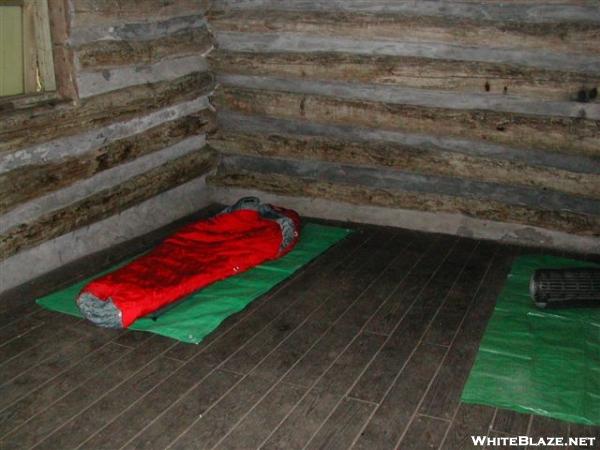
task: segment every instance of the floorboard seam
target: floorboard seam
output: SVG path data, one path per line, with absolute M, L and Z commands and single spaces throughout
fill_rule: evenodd
M 360 398 L 349 395 L 348 395 L 343 398 L 361 403 L 364 403 L 369 405 L 378 406 L 380 405 L 380 403 L 372 401 L 361 399 Z
M 385 399 L 408 364 L 422 342 L 429 328 L 435 319 L 437 312 L 441 309 L 452 290 L 468 263 L 470 259 L 476 251 L 480 244 L 479 240 L 476 245 L 471 251 L 467 259 L 454 279 L 452 284 L 449 288 L 444 299 L 440 304 L 422 333 L 420 338 L 414 347 L 412 351 L 386 390 L 382 398 L 381 403 L 385 402 Z M 434 278 L 446 260 L 460 240 L 456 240 L 454 244 L 448 251 L 443 259 L 427 281 L 421 289 L 413 302 L 402 317 L 393 328 L 388 339 L 382 344 L 382 348 L 388 341 L 402 322 L 403 318 L 407 315 L 416 303 L 425 289 Z M 417 414 L 421 403 L 428 389 L 426 389 L 419 403 L 416 407 L 410 419 L 396 444 L 396 449 L 404 437 L 407 431 Z M 378 409 L 377 407 L 371 414 L 363 426 L 360 432 L 352 443 L 351 447 L 353 447 L 362 433 L 376 413 Z M 442 364 L 443 358 L 428 385 L 428 388 L 433 381 Z
M 76 414 L 72 416 L 61 425 L 55 429 L 35 444 L 32 448 L 38 445 L 46 440 L 66 425 L 74 420 L 78 417 L 84 412 L 90 409 L 97 403 L 119 387 L 124 384 L 133 377 L 151 364 L 171 349 L 175 345 L 174 341 L 173 344 L 158 354 L 144 365 L 140 367 L 134 372 L 117 384 L 97 398 L 91 403 L 81 410 Z
M 101 346 L 69 366 L 67 368 L 56 375 L 54 377 L 50 378 L 40 385 L 29 391 L 9 404 L 4 407 L 0 409 L 0 413 L 8 409 L 12 406 L 21 401 L 32 394 L 49 385 L 55 380 L 62 375 L 76 366 L 80 364 L 95 353 L 99 351 L 111 343 L 112 342 L 107 342 Z M 80 385 L 78 385 L 72 390 L 76 389 Z M 54 402 L 48 406 L 51 407 L 54 403 Z
M 0 368 L 8 363 L 21 357 L 26 353 L 42 347 L 47 344 L 44 341 L 39 343 L 25 348 L 21 351 L 5 360 L 0 363 Z M 78 341 L 85 339 L 85 336 L 76 336 L 76 333 L 73 333 L 73 336 L 69 336 L 75 340 L 71 345 Z M 26 334 L 14 338 L 16 339 L 20 337 L 26 336 Z M 51 357 L 53 355 L 49 355 L 45 360 Z M 69 338 L 66 336 L 62 336 L 62 338 Z M 47 326 L 52 326 L 51 324 Z
M 322 377 L 335 363 L 340 356 L 348 349 L 361 333 L 366 328 L 370 321 L 385 303 L 385 301 L 380 304 L 380 305 L 364 324 L 358 332 L 347 345 L 340 353 L 336 359 L 330 364 L 325 372 L 312 384 L 310 389 L 306 392 L 294 406 L 290 412 L 291 413 L 298 405 L 313 387 L 319 382 Z M 316 431 L 312 435 L 306 443 L 304 447 L 305 449 L 318 433 L 322 427 L 336 410 L 340 402 L 338 402 L 323 421 Z M 359 375 L 356 377 L 354 382 L 346 392 L 346 396 L 350 393 L 353 388 L 364 372 L 369 366 L 378 353 L 377 351 L 371 359 L 365 366 Z M 411 270 L 409 270 L 403 279 L 398 282 L 398 287 L 404 278 L 405 279 L 411 271 L 422 258 L 422 256 L 411 266 Z M 261 446 L 268 441 L 270 437 L 277 429 L 289 415 L 289 413 L 273 431 L 270 436 L 261 443 Z M 451 248 L 447 251 L 446 257 L 448 256 L 458 241 L 457 239 Z M 391 297 L 397 288 L 397 286 L 390 294 L 386 299 L 386 301 Z M 397 258 L 394 258 L 390 263 L 392 265 Z M 340 315 L 340 319 L 344 316 L 344 312 Z M 381 272 L 382 275 L 385 271 L 385 270 Z M 357 298 L 355 302 L 359 299 Z M 386 343 L 384 342 L 382 346 Z M 433 246 L 433 242 L 431 245 Z M 352 305 L 348 306 L 351 307 Z
M 450 420 L 440 417 L 432 415 L 419 412 L 418 412 L 416 416 L 420 416 L 425 418 L 432 419 L 439 421 L 447 422 L 449 425 L 450 421 Z
M 488 274 L 493 262 L 499 254 L 498 247 L 493 256 L 488 264 L 488 267 L 479 284 L 478 288 L 474 294 L 470 303 L 455 333 L 451 342 L 450 349 L 459 334 L 462 327 L 473 305 L 474 301 L 481 289 L 482 284 Z M 460 408 L 460 403 L 455 409 L 451 419 L 450 424 L 446 430 L 439 445 L 438 449 L 441 450 L 443 447 L 448 436 L 448 434 L 454 423 L 457 414 Z M 442 366 L 446 359 L 449 353 L 450 348 L 443 357 L 440 367 Z M 430 385 L 425 393 L 423 399 L 431 386 L 431 383 Z M 435 374 L 432 381 L 437 377 L 437 373 Z M 494 422 L 490 422 L 490 426 L 491 424 Z
M 35 412 L 37 413 L 19 426 L 21 426 L 40 413 L 44 412 L 50 408 L 55 404 L 75 390 L 85 383 L 88 379 L 93 377 L 94 375 L 90 377 L 85 379 L 68 391 L 51 403 L 45 408 Z M 56 376 L 54 378 L 28 393 L 4 408 L 0 412 L 4 411 L 12 406 L 17 403 L 21 401 L 30 395 L 45 387 L 49 385 L 52 380 L 56 379 Z M 68 369 L 69 370 L 74 367 L 80 364 L 92 356 L 103 348 L 109 345 L 113 345 L 115 343 L 109 342 L 103 346 L 99 348 L 82 359 Z M 117 363 L 122 357 L 109 364 L 111 365 Z M 3 438 L 11 433 L 12 431 L 1 437 Z
M 40 440 L 33 444 L 32 448 L 38 445 L 44 441 L 78 416 L 91 407 L 119 386 L 128 380 L 151 363 L 161 355 L 162 353 L 151 360 L 146 364 L 138 369 L 138 370 L 106 392 L 101 396 L 97 398 L 76 414 L 68 418 L 59 426 Z M 4 436 L 4 438 L 21 428 L 35 418 L 65 397 L 78 388 L 76 387 L 59 398 L 48 407 L 40 411 L 36 411 L 36 413 L 14 430 Z M 123 357 L 119 358 L 115 363 L 122 360 L 127 355 L 123 355 Z M 78 387 L 82 385 L 86 381 L 83 381 Z M 164 351 L 168 351 L 169 348 Z
M 56 355 L 56 352 L 51 353 L 47 357 L 43 358 L 32 365 L 32 366 L 25 369 L 15 375 L 11 378 L 7 380 L 0 383 L 0 386 L 9 384 L 17 378 L 22 375 L 36 368 L 45 363 Z M 86 337 L 81 337 L 66 346 L 63 350 L 67 350 L 72 348 L 78 344 L 82 343 L 82 342 L 86 341 Z M 28 349 L 32 350 L 43 345 L 44 344 Z
M 278 349 L 299 329 L 307 322 L 314 313 L 318 311 L 326 304 L 331 296 L 330 296 L 321 304 L 316 306 L 299 325 L 290 332 L 287 336 L 253 367 L 243 379 L 239 381 L 236 385 L 248 376 L 252 375 L 255 369 L 269 356 Z M 254 409 L 269 393 L 273 391 L 278 384 L 276 381 L 267 392 L 262 396 L 249 409 L 212 448 L 214 449 L 235 430 L 241 421 L 251 413 Z M 320 340 L 320 338 L 313 344 L 278 380 L 282 380 L 296 365 Z M 178 439 L 186 433 L 198 421 L 196 420 L 173 441 L 169 445 L 167 449 L 173 446 Z M 385 270 L 384 270 L 369 283 L 360 293 L 357 297 L 357 299 L 378 279 Z M 353 269 L 351 272 L 361 269 L 367 261 L 363 261 L 358 267 Z M 320 336 L 322 337 L 333 325 L 333 324 Z M 394 240 L 394 234 L 388 241 Z M 308 390 L 312 389 L 312 384 Z M 352 306 L 353 302 L 347 309 Z
M 234 425 L 225 436 L 218 441 L 213 448 L 214 449 L 234 431 L 244 418 L 248 416 L 267 395 L 274 390 L 276 386 L 280 384 L 285 377 L 302 359 L 309 352 L 319 343 L 321 339 L 333 326 L 337 321 L 336 319 L 321 335 L 294 363 L 264 395 L 256 402 L 252 406 Z M 324 305 L 319 305 L 308 315 L 306 319 L 293 330 L 283 341 L 278 344 L 274 350 L 277 350 L 289 337 L 305 323 L 309 320 L 310 316 L 319 310 Z M 365 291 L 385 272 L 386 267 L 371 282 L 358 294 L 356 299 L 340 315 L 340 319 L 348 309 L 352 307 Z M 299 386 L 306 390 L 305 394 L 311 390 L 314 385 L 320 378 L 309 386 Z M 248 373 L 252 374 L 262 361 L 262 360 Z M 291 413 L 304 396 L 304 394 L 290 411 Z M 274 428 L 273 432 L 281 425 L 287 416 Z M 334 364 L 345 349 L 333 360 L 332 364 Z M 387 266 L 391 265 L 396 259 L 395 257 Z M 408 248 L 410 242 L 404 247 Z M 264 445 L 265 440 L 259 446 Z M 363 266 L 360 266 L 356 269 L 360 269 Z M 272 433 L 266 439 L 268 440 Z M 326 305 L 327 299 L 324 303 Z

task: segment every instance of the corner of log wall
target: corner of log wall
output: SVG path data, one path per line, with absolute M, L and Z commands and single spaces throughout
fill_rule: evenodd
M 308 206 L 311 200 L 380 211 L 364 221 L 381 222 L 395 211 L 432 218 L 458 217 L 474 227 L 474 235 L 502 238 L 502 233 L 485 234 L 486 223 L 521 243 L 600 251 L 600 100 L 597 94 L 600 83 L 600 9 L 594 2 L 538 0 L 526 2 L 418 2 L 338 0 L 303 2 L 288 0 L 217 0 L 208 13 L 218 48 L 208 57 L 220 84 L 215 96 L 218 112 L 218 131 L 209 142 L 223 154 L 217 173 L 208 179 L 220 198 L 228 198 L 227 192 L 253 190 Z M 422 219 L 406 226 L 421 227 Z

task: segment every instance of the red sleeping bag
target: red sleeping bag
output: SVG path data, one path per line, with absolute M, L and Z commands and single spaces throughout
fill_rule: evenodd
M 281 257 L 294 247 L 299 237 L 300 219 L 296 212 L 261 203 L 257 198 L 252 197 L 243 199 L 214 217 L 188 225 L 172 235 L 147 254 L 112 272 L 96 279 L 83 288 L 77 299 L 77 304 L 84 317 L 101 326 L 116 328 L 126 328 L 137 319 L 160 309 L 214 282 L 245 271 L 263 262 Z

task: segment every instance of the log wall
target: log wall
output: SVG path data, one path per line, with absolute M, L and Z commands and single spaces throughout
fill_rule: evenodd
M 306 211 L 319 202 L 342 205 L 340 212 L 365 207 L 396 211 L 396 224 L 421 228 L 425 222 L 438 221 L 436 230 L 600 252 L 600 0 L 427 1 L 377 0 L 215 0 L 207 14 L 219 48 L 208 57 L 220 83 L 216 96 L 219 130 L 210 143 L 223 154 L 218 173 L 209 180 L 223 199 L 248 189 L 284 197 Z M 361 220 L 378 222 L 378 216 L 362 216 Z
M 4 290 L 76 258 L 151 230 L 208 204 L 204 176 L 216 166 L 216 152 L 207 146 L 206 135 L 216 127 L 215 111 L 209 100 L 215 85 L 215 77 L 209 69 L 206 57 L 215 46 L 207 24 L 202 0 L 49 0 L 52 14 L 55 52 L 61 58 L 57 63 L 59 83 L 66 86 L 65 77 L 71 81 L 72 90 L 61 89 L 61 95 L 44 102 L 0 109 L 0 290 Z

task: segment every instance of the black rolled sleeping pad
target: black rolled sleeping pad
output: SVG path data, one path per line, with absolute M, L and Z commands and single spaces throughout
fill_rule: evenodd
M 540 308 L 596 307 L 600 307 L 600 268 L 565 268 L 561 269 L 539 269 L 535 271 L 530 280 L 529 290 L 534 303 Z

